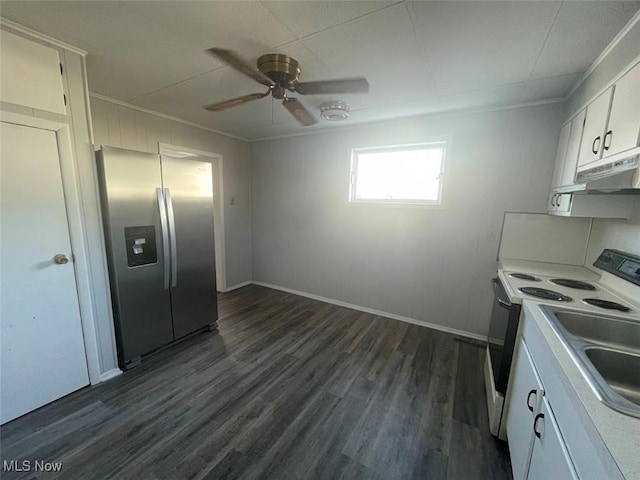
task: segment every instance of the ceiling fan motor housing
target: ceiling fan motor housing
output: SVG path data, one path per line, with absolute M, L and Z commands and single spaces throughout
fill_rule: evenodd
M 273 88 L 272 93 L 274 98 L 281 99 L 285 98 L 285 90 L 291 90 L 299 81 L 300 70 L 299 63 L 290 56 L 281 54 L 268 54 L 260 57 L 257 62 L 257 66 L 258 70 L 266 75 L 273 80 L 276 84 Z

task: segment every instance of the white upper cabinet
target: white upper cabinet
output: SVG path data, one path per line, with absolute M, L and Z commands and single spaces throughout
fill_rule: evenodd
M 563 126 L 560 132 L 558 146 L 555 163 L 552 180 L 552 188 L 559 187 L 562 183 L 563 173 L 571 129 L 572 122 L 570 122 Z
M 614 87 L 610 87 L 587 107 L 586 114 L 578 162 L 578 166 L 585 165 L 601 159 L 603 140 L 606 130 L 608 113 L 611 103 L 611 99 Z
M 562 173 L 560 181 L 561 186 L 573 185 L 575 183 L 575 179 L 581 143 L 583 135 L 583 130 L 586 114 L 586 109 L 584 109 L 577 115 L 576 115 L 571 123 L 571 129 L 567 145 L 567 149 L 563 165 Z
M 640 64 L 637 64 L 634 68 L 623 76 L 616 84 L 607 129 L 603 141 L 603 154 L 604 158 L 620 153 L 638 146 L 640 131 Z
M 578 165 L 578 170 L 592 168 L 587 165 L 602 159 L 606 159 L 638 147 L 640 140 L 640 64 L 637 64 L 614 84 L 587 106 L 586 117 L 580 150 Z
M 586 108 L 576 115 L 571 122 L 566 123 L 562 128 L 560 132 L 554 170 L 552 180 L 552 191 L 568 186 L 574 185 L 582 137 L 583 129 L 586 113 Z
M 2 46 L 2 53 L 0 57 L 0 99 L 5 102 L 54 113 L 66 114 L 59 54 L 57 50 L 34 42 L 14 34 L 3 31 L 0 34 L 0 42 Z

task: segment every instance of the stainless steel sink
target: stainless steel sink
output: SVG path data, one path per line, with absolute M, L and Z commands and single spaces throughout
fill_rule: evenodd
M 554 313 L 556 319 L 562 326 L 572 334 L 594 343 L 610 346 L 614 348 L 619 348 L 636 350 L 640 350 L 640 324 L 636 322 L 602 316 L 593 315 L 569 311 L 556 310 Z
M 585 353 L 587 357 L 609 386 L 618 394 L 636 405 L 640 405 L 640 355 L 636 355 L 608 349 L 594 347 L 585 349 Z
M 549 323 L 570 353 L 586 379 L 600 400 L 606 405 L 615 410 L 628 415 L 640 418 L 640 322 L 603 315 L 594 315 L 558 308 L 543 306 L 542 308 Z

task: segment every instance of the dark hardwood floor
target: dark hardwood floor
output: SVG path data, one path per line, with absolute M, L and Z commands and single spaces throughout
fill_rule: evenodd
M 144 362 L 141 366 L 102 384 L 84 389 L 0 427 L 1 460 L 63 462 L 61 473 L 2 473 L 2 478 L 141 479 L 256 479 L 511 479 L 508 449 L 489 434 L 482 370 L 484 350 L 481 345 L 453 335 L 261 287 L 249 286 L 220 296 L 220 332 L 200 334 Z

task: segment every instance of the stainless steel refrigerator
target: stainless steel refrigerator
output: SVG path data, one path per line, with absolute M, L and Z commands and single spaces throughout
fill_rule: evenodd
M 139 364 L 145 355 L 199 330 L 216 328 L 218 319 L 215 269 L 213 199 L 211 163 L 187 158 L 175 158 L 103 146 L 97 153 L 98 170 L 119 363 L 121 368 L 128 369 Z

